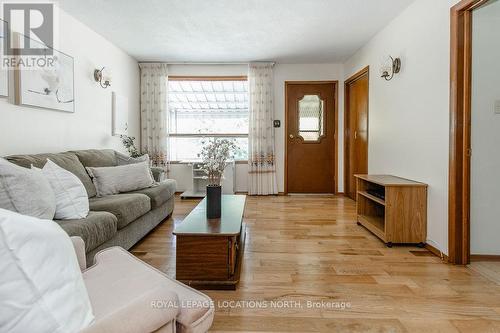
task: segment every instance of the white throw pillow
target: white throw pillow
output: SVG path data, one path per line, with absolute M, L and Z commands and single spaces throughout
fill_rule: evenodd
M 55 219 L 81 219 L 86 218 L 89 212 L 89 202 L 86 190 L 80 179 L 72 173 L 62 168 L 52 161 L 49 158 L 41 171 L 49 182 L 55 194 L 56 206 Z
M 115 152 L 116 159 L 117 161 L 117 165 L 126 165 L 139 163 L 143 162 L 147 162 L 149 166 L 150 164 L 149 155 L 147 154 L 134 158 L 119 152 Z
M 96 188 L 98 197 L 137 190 L 150 187 L 154 185 L 154 180 L 152 176 L 151 171 L 147 162 L 143 162 L 134 164 L 112 167 L 88 167 L 86 168 L 91 177 Z
M 46 178 L 38 172 L 22 167 L 16 165 L 0 157 L 0 208 L 43 219 L 53 219 L 56 209 L 55 194 Z
M 18 214 L 4 209 L 0 209 L 0 273 L 0 328 L 0 332 L 23 333 L 27 332 L 48 333 L 59 333 L 78 332 L 92 324 L 94 319 L 88 295 L 77 260 L 75 250 L 69 237 L 60 227 L 57 223 L 49 220 L 43 220 Z

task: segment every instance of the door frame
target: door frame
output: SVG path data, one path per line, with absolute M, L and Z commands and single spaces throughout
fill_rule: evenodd
M 285 112 L 284 121 L 285 125 L 284 138 L 284 149 L 285 147 L 284 156 L 284 165 L 285 169 L 284 176 L 284 194 L 288 196 L 288 125 L 288 116 L 289 112 L 288 93 L 288 88 L 290 85 L 325 84 L 333 84 L 334 86 L 334 158 L 334 194 L 338 194 L 338 134 L 338 80 L 324 80 L 320 81 L 285 81 L 284 91 L 285 101 Z
M 463 0 L 451 8 L 451 54 L 450 77 L 450 138 L 449 161 L 449 195 L 448 199 L 449 219 L 448 233 L 449 253 L 448 257 L 450 263 L 464 265 L 470 263 L 470 198 L 471 128 L 472 54 L 472 12 L 490 0 Z
M 344 83 L 344 139 L 343 143 L 344 153 L 344 192 L 347 196 L 346 192 L 348 180 L 347 170 L 350 162 L 348 156 L 347 146 L 348 142 L 346 132 L 347 134 L 347 128 L 349 124 L 348 120 L 350 112 L 349 99 L 349 91 L 348 86 L 359 79 L 365 76 L 368 78 L 368 94 L 367 101 L 368 105 L 367 120 L 367 146 L 369 143 L 369 88 L 370 84 L 369 79 L 370 79 L 369 70 L 370 66 L 366 66 L 366 67 L 357 72 L 347 79 Z M 367 163 L 368 161 L 368 156 L 369 152 L 367 148 Z

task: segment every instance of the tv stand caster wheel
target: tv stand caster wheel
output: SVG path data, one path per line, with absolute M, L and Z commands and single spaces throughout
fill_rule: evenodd
M 392 242 L 388 242 L 387 244 L 386 242 L 386 246 L 389 248 L 392 248 L 393 247 L 393 243 Z
M 421 242 L 416 245 L 420 248 L 424 248 L 425 247 L 425 243 Z

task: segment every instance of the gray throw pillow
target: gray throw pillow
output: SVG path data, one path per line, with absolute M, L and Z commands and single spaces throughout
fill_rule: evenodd
M 149 155 L 147 154 L 134 158 L 119 152 L 115 152 L 117 163 L 117 165 L 126 165 L 139 163 L 143 162 L 147 162 L 149 166 Z
M 54 218 L 56 207 L 55 195 L 48 180 L 42 175 L 40 171 L 27 169 L 13 164 L 0 157 L 0 208 L 6 209 L 12 211 L 22 214 L 42 219 L 47 219 L 51 220 Z
M 154 185 L 154 180 L 147 162 L 143 162 L 134 164 L 112 167 L 87 167 L 87 170 L 92 179 L 97 191 L 97 196 L 101 197 L 109 195 L 137 190 L 150 187 Z

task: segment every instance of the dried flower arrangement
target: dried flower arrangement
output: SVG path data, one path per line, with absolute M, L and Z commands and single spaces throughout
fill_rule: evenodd
M 237 147 L 234 140 L 215 138 L 210 138 L 207 142 L 203 142 L 201 153 L 197 155 L 202 159 L 203 165 L 201 169 L 204 171 L 207 176 L 209 186 L 220 186 L 223 178 L 223 174 L 226 167 L 226 164 L 229 159 L 234 157 Z
M 159 153 L 157 154 L 149 154 L 152 165 L 152 166 L 159 167 L 166 167 L 168 166 L 166 154 L 165 156 L 163 153 Z

